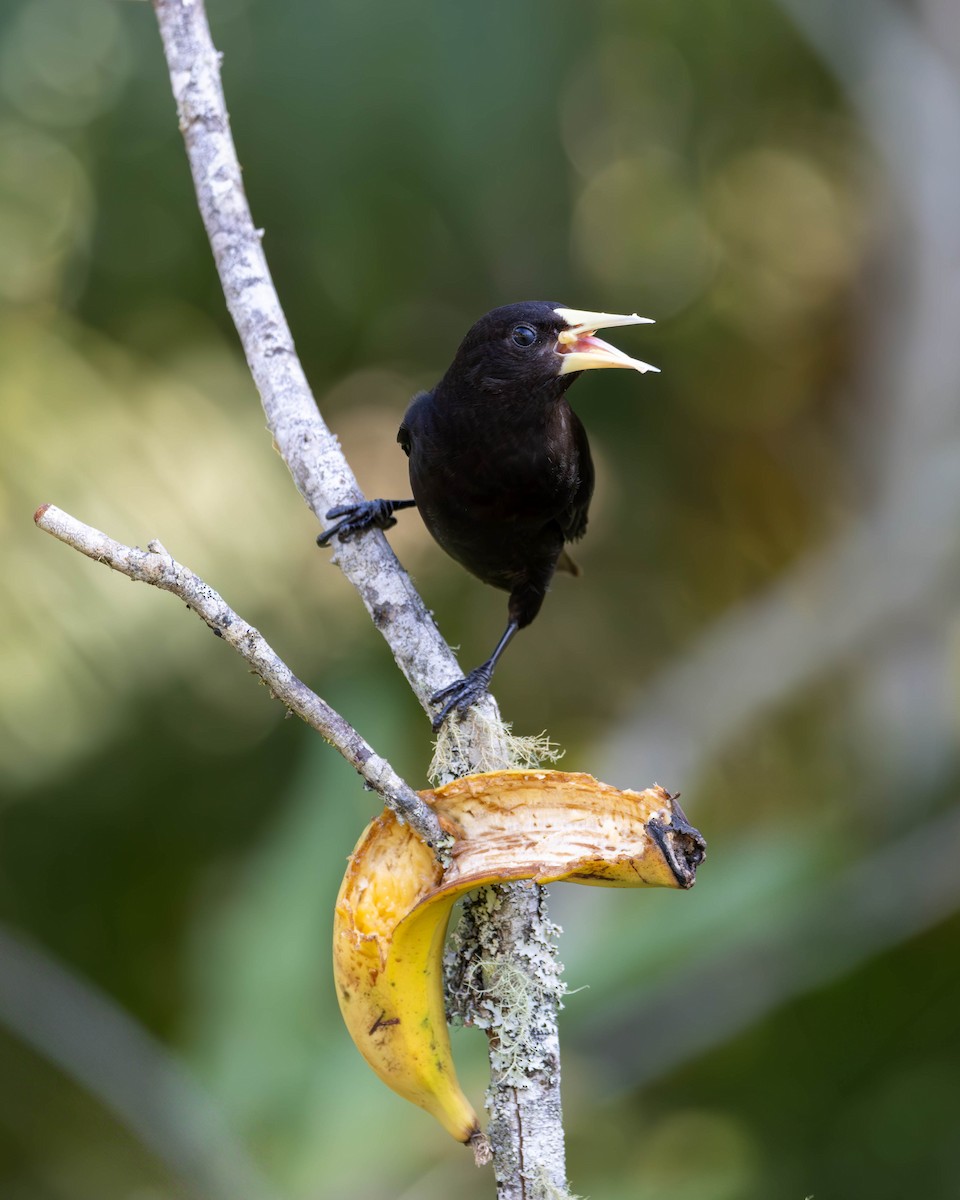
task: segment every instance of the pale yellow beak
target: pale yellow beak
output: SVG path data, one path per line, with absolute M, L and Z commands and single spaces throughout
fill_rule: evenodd
M 643 373 L 650 371 L 658 372 L 659 368 L 630 357 L 612 345 L 595 336 L 596 330 L 620 326 L 653 323 L 652 319 L 640 317 L 636 314 L 620 315 L 557 307 L 555 311 L 569 326 L 560 332 L 557 339 L 557 352 L 562 358 L 559 375 L 590 369 L 619 367 L 634 369 Z

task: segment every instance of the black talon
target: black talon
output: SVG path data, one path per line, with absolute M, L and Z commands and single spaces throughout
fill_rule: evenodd
M 487 693 L 496 663 L 509 642 L 521 626 L 516 619 L 511 618 L 496 648 L 488 660 L 467 674 L 463 679 L 457 680 L 434 693 L 430 699 L 430 704 L 443 704 L 442 709 L 432 721 L 432 731 L 437 734 L 451 712 L 456 711 L 462 715 L 467 709 L 481 700 Z
M 468 708 L 482 700 L 487 693 L 493 670 L 493 663 L 489 661 L 473 670 L 466 676 L 435 692 L 430 699 L 431 705 L 442 704 L 442 709 L 433 719 L 431 723 L 433 732 L 438 733 L 447 717 L 454 711 L 463 714 Z
M 375 527 L 385 530 L 393 527 L 397 522 L 392 515 L 395 510 L 415 506 L 415 500 L 397 500 L 376 499 L 353 504 L 338 505 L 327 511 L 326 516 L 328 520 L 341 517 L 340 521 L 316 538 L 318 546 L 326 547 L 335 536 L 339 536 L 340 541 L 347 541 L 356 534 Z

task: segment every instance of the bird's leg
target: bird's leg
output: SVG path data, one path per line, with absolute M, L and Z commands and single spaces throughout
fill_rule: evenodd
M 339 535 L 340 541 L 346 541 L 355 534 L 374 527 L 386 530 L 392 527 L 397 523 L 392 514 L 397 510 L 416 506 L 415 499 L 401 500 L 374 499 L 354 504 L 336 506 L 327 511 L 326 519 L 341 518 L 336 524 L 317 537 L 317 544 L 322 547 L 327 546 L 335 535 Z
M 430 699 L 431 704 L 442 705 L 440 712 L 432 720 L 433 733 L 437 733 L 448 716 L 454 711 L 462 713 L 483 698 L 487 691 L 496 664 L 509 642 L 521 626 L 516 619 L 511 618 L 501 638 L 492 654 L 485 662 L 461 679 L 441 689 L 432 695 Z

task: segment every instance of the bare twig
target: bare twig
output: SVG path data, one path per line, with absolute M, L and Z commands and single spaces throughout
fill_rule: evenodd
M 231 316 L 234 320 L 276 444 L 304 498 L 322 523 L 329 507 L 361 498 L 359 488 L 335 438 L 322 421 L 298 359 L 247 204 L 220 81 L 220 58 L 213 45 L 202 0 L 153 0 L 198 200 Z M 557 1058 L 548 1054 L 527 1063 L 521 1079 L 506 1079 L 497 1062 L 495 1038 L 491 1041 L 491 1126 L 495 1131 L 495 1164 L 499 1200 L 530 1200 L 530 1180 L 539 1180 L 558 1197 L 567 1192 Z M 357 541 L 337 546 L 333 558 L 356 588 L 425 711 L 431 695 L 460 674 L 453 655 L 382 534 L 374 530 Z M 476 922 L 489 927 L 489 942 L 500 956 L 529 977 L 533 1025 L 550 1045 L 557 1044 L 558 990 L 544 987 L 536 972 L 543 945 L 555 939 L 539 887 L 535 886 L 502 892 L 496 905 L 477 904 Z M 487 698 L 463 719 L 443 758 L 446 778 L 480 769 L 512 765 L 508 739 L 493 698 Z M 505 993 L 490 1000 L 508 1009 L 510 1000 Z
M 77 520 L 54 505 L 43 505 L 34 516 L 38 527 L 91 558 L 137 581 L 147 583 L 176 595 L 250 664 L 253 670 L 285 706 L 323 736 L 355 768 L 369 786 L 432 847 L 441 852 L 452 842 L 449 836 L 444 833 L 433 810 L 415 793 L 340 714 L 295 676 L 257 630 L 237 615 L 217 592 L 187 568 L 175 561 L 157 540 L 149 542 L 147 551 L 121 544 L 100 531 Z

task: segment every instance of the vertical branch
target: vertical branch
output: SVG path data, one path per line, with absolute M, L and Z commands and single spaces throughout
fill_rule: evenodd
M 230 130 L 220 79 L 220 57 L 213 47 L 202 0 L 154 0 L 155 7 L 201 216 L 208 236 L 228 308 L 235 325 L 275 443 L 304 499 L 322 524 L 329 507 L 362 499 L 357 481 L 336 440 L 322 419 L 301 365 L 263 253 L 260 231 L 254 227 Z M 458 674 L 456 661 L 381 532 L 373 531 L 361 540 L 337 546 L 333 557 L 362 597 L 370 615 L 387 640 L 400 667 L 426 710 L 429 695 Z M 487 716 L 496 714 L 491 701 Z
M 243 189 L 220 80 L 220 58 L 213 46 L 202 0 L 153 0 L 199 205 L 229 309 L 237 329 L 275 442 L 305 500 L 322 523 L 329 507 L 360 499 L 360 490 L 336 440 L 322 420 L 295 351 L 291 334 L 277 297 Z M 559 1054 L 519 1064 L 507 1082 L 497 1050 L 497 1030 L 491 1030 L 491 1123 L 500 1200 L 529 1200 L 547 1187 L 556 1196 L 566 1191 L 559 1089 Z M 453 655 L 382 534 L 374 530 L 356 541 L 336 547 L 334 559 L 358 592 L 425 711 L 432 694 L 460 674 Z M 505 967 L 499 978 L 522 972 L 530 979 L 528 1020 L 551 1046 L 557 1046 L 557 988 L 545 987 L 537 975 L 544 945 L 554 943 L 554 931 L 546 915 L 542 890 L 534 885 L 501 891 L 494 905 L 473 904 L 473 919 L 492 949 L 493 963 Z M 509 742 L 494 701 L 488 697 L 463 720 L 445 749 L 448 777 L 511 764 Z M 494 1003 L 509 1010 L 509 995 L 504 991 Z M 496 989 L 498 973 L 494 970 L 490 988 Z

